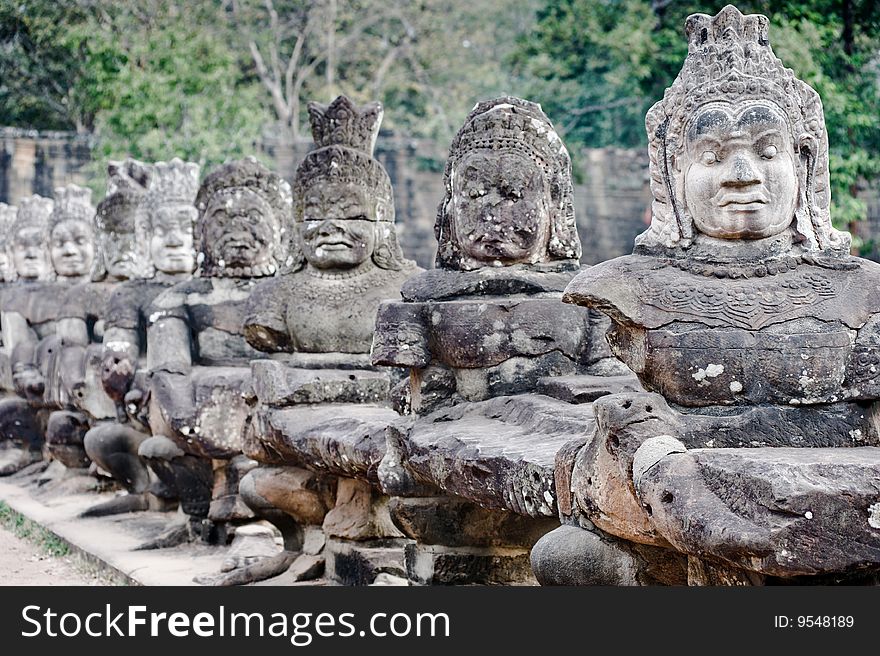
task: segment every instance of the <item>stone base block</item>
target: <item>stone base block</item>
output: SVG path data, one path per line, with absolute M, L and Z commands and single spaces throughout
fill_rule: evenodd
M 409 544 L 405 549 L 407 577 L 414 583 L 423 585 L 502 584 L 514 584 L 537 585 L 537 581 L 532 572 L 529 557 L 529 550 L 522 548 L 478 548 Z
M 384 573 L 402 577 L 406 575 L 404 551 L 409 541 L 397 538 L 362 541 L 344 540 L 329 538 L 324 548 L 325 563 L 325 575 L 329 580 L 342 585 L 368 585 L 373 583 L 378 575 Z

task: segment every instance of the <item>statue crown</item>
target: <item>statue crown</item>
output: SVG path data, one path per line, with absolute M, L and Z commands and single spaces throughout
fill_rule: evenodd
M 681 180 L 673 161 L 684 150 L 688 123 L 708 103 L 720 101 L 739 107 L 755 101 L 773 103 L 787 119 L 794 150 L 799 156 L 796 163 L 799 172 L 802 198 L 795 216 L 796 229 L 809 251 L 830 249 L 842 252 L 848 250 L 849 236 L 832 228 L 830 217 L 830 189 L 828 165 L 828 140 L 821 100 L 815 90 L 794 76 L 773 53 L 769 38 L 769 20 L 764 15 L 743 15 L 735 6 L 727 5 L 717 15 L 693 14 L 686 20 L 685 27 L 689 50 L 681 70 L 662 98 L 649 109 L 646 116 L 650 161 L 651 189 L 653 197 L 651 227 L 636 239 L 636 246 L 643 249 L 688 247 L 694 236 L 693 222 L 679 188 Z
M 200 168 L 198 164 L 184 161 L 179 158 L 174 158 L 167 162 L 160 161 L 153 164 L 152 169 L 152 179 L 148 193 L 148 203 L 153 207 L 163 204 L 179 203 L 188 205 L 193 203 L 199 187 Z
M 358 106 L 346 96 L 340 95 L 328 105 L 313 101 L 308 103 L 311 129 L 316 147 L 339 146 L 358 150 L 372 157 L 384 111 L 380 102 L 372 102 L 362 106 Z
M 109 161 L 107 167 L 108 177 L 107 196 L 97 205 L 97 222 L 100 230 L 106 232 L 133 232 L 135 228 L 135 211 L 145 199 L 152 177 L 152 166 L 128 157 L 125 161 Z
M 20 199 L 15 221 L 12 226 L 11 233 L 14 234 L 20 230 L 27 228 L 36 228 L 47 231 L 50 217 L 53 211 L 54 203 L 52 199 L 36 195 Z
M 91 189 L 86 188 L 73 184 L 54 189 L 55 202 L 50 219 L 51 228 L 63 221 L 72 219 L 92 224 L 95 218 L 96 210 L 91 201 L 92 193 Z

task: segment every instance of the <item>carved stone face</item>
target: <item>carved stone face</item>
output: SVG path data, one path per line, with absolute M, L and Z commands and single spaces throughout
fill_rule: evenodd
M 0 250 L 0 281 L 5 282 L 9 282 L 13 280 L 15 276 L 12 259 L 8 253 L 4 250 Z
M 357 185 L 346 183 L 328 183 L 315 186 L 305 191 L 303 221 L 297 227 L 306 260 L 314 267 L 327 270 L 338 269 L 343 270 L 355 267 L 368 260 L 372 256 L 376 242 L 373 203 L 369 202 L 366 191 Z
M 685 152 L 682 164 L 685 202 L 699 231 L 709 236 L 724 239 L 760 239 L 780 234 L 790 226 L 794 218 L 798 193 L 798 183 L 794 149 L 785 118 L 769 104 L 757 103 L 738 109 L 726 103 L 715 103 L 701 110 L 688 129 Z
M 132 233 L 109 232 L 101 234 L 102 249 L 105 267 L 109 277 L 117 279 L 131 279 L 140 275 L 141 264 L 139 260 L 136 236 Z
M 13 244 L 13 263 L 17 274 L 20 278 L 28 280 L 42 279 L 46 278 L 51 268 L 42 232 L 39 228 L 25 228 L 20 230 L 14 235 Z
M 273 257 L 275 238 L 272 220 L 272 210 L 262 197 L 250 190 L 237 190 L 233 192 L 218 194 L 211 200 L 204 213 L 203 247 L 209 260 L 220 266 L 231 267 L 249 267 L 266 263 Z
M 545 248 L 549 232 L 550 217 L 548 199 L 541 170 L 533 160 L 514 153 L 495 155 L 476 152 L 465 155 L 458 164 L 453 176 L 453 223 L 459 247 L 468 257 L 488 263 L 499 261 L 504 264 L 532 261 L 535 255 Z
M 192 228 L 198 211 L 193 206 L 181 204 L 161 207 L 156 211 L 152 221 L 150 240 L 150 255 L 155 268 L 162 273 L 172 274 L 192 273 L 194 266 L 193 233 Z
M 89 273 L 93 262 L 95 253 L 94 234 L 91 227 L 83 221 L 68 219 L 56 224 L 52 231 L 50 239 L 50 254 L 53 266 L 58 275 L 64 277 L 72 277 L 83 276 Z

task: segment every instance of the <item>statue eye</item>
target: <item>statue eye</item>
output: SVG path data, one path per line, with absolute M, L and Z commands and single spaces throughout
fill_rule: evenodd
M 251 210 L 248 214 L 248 218 L 251 223 L 258 223 L 261 219 L 261 214 L 256 210 Z
M 776 146 L 771 144 L 765 147 L 761 152 L 761 157 L 768 160 L 774 158 L 778 154 L 778 150 Z
M 709 166 L 714 164 L 720 161 L 717 155 L 714 151 L 708 150 L 702 153 L 700 157 L 700 161 L 705 165 Z
M 477 198 L 482 196 L 486 193 L 485 189 L 476 187 L 472 187 L 468 193 L 471 198 Z

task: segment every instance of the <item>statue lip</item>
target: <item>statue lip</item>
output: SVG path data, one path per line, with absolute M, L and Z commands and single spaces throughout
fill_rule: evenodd
M 316 247 L 334 250 L 341 250 L 345 248 L 352 248 L 353 244 L 346 240 L 332 239 L 334 240 L 320 240 L 316 243 Z
M 759 205 L 764 205 L 769 202 L 765 194 L 758 192 L 752 192 L 750 193 L 727 193 L 721 196 L 718 202 L 718 207 L 725 207 L 731 205 L 737 206 L 734 209 L 759 209 Z

